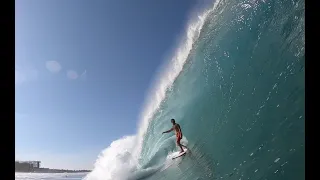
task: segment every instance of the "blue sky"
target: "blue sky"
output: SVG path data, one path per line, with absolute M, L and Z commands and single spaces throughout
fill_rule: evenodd
M 15 53 L 15 107 L 16 117 L 15 121 L 16 159 L 21 160 L 41 160 L 43 166 L 54 168 L 64 168 L 77 169 L 92 168 L 99 152 L 109 146 L 111 142 L 125 135 L 135 134 L 139 114 L 142 110 L 145 96 L 158 68 L 163 62 L 166 55 L 173 50 L 179 36 L 183 33 L 191 11 L 196 6 L 196 1 L 189 0 L 177 1 L 167 0 L 159 1 L 137 0 L 101 0 L 89 1 L 71 0 L 63 1 L 45 0 L 16 0 L 15 25 L 16 48 Z

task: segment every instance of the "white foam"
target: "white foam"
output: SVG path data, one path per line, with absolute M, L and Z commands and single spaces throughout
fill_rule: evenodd
M 172 158 L 171 159 L 180 155 L 180 151 L 175 151 L 177 152 L 173 152 L 173 153 L 168 155 L 168 158 Z M 189 151 L 185 148 L 183 148 L 185 152 Z
M 121 139 L 112 142 L 111 145 L 100 154 L 94 166 L 94 170 L 87 175 L 85 179 L 92 180 L 103 180 L 120 179 L 118 180 L 126 179 L 129 174 L 134 170 L 136 162 L 137 163 L 135 158 L 133 158 L 131 153 L 134 147 L 136 139 L 136 136 L 128 136 Z

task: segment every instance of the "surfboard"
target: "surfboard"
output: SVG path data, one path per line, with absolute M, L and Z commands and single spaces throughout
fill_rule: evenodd
M 182 156 L 186 154 L 187 153 L 187 149 L 183 148 L 184 150 L 184 152 L 180 153 L 180 151 L 176 152 L 175 151 L 172 155 L 172 157 L 173 155 L 172 160 Z

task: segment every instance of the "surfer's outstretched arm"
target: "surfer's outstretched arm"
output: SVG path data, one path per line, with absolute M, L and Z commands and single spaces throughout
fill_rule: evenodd
M 170 132 L 174 130 L 174 128 L 171 128 L 170 130 L 162 132 L 162 134 Z

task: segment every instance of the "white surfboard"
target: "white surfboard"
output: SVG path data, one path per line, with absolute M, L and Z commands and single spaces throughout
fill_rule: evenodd
M 172 155 L 172 160 L 182 156 L 186 154 L 187 153 L 187 149 L 185 148 L 183 148 L 184 152 L 180 153 L 180 151 L 176 152 L 175 151 Z

